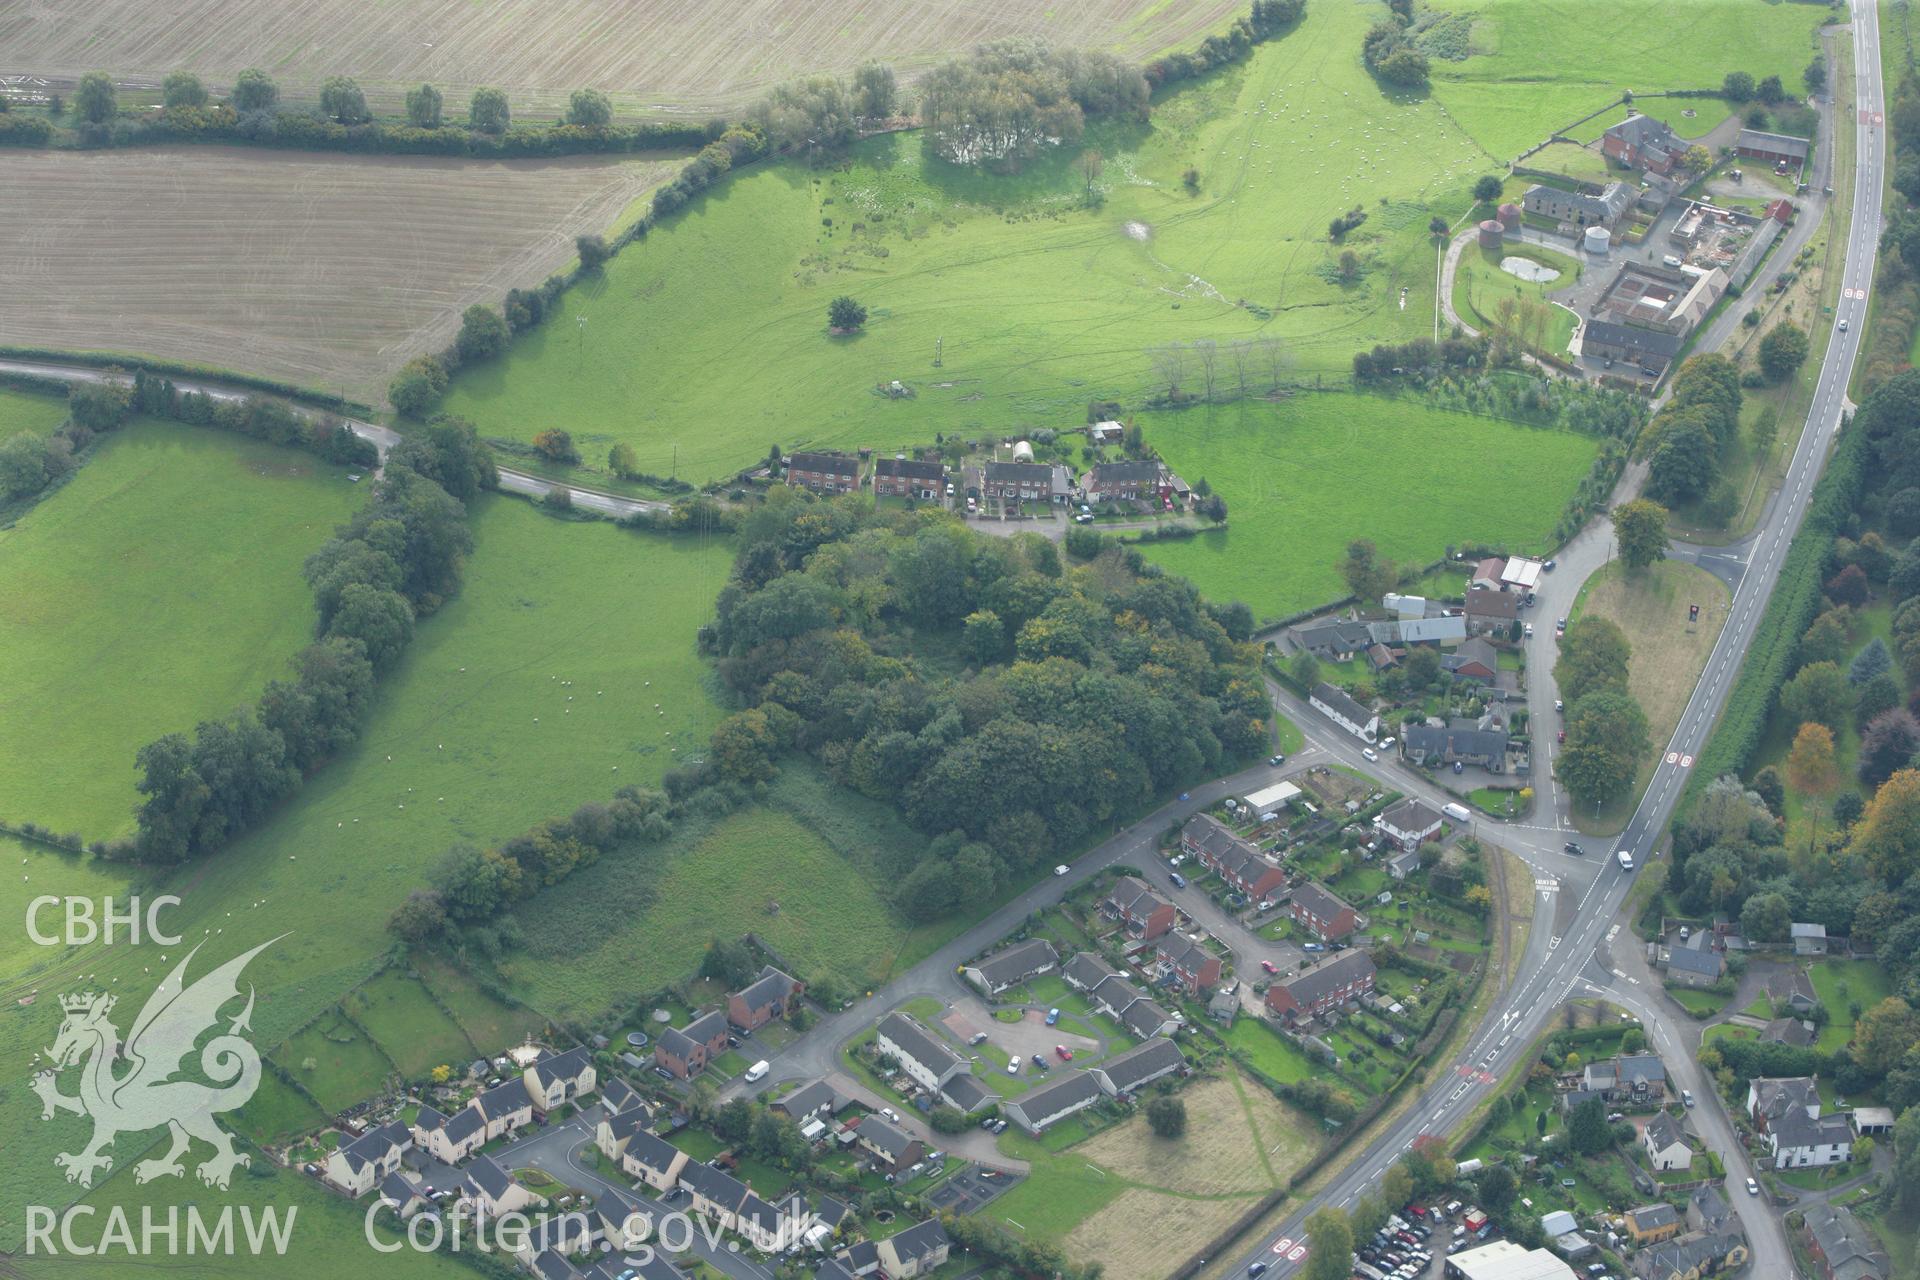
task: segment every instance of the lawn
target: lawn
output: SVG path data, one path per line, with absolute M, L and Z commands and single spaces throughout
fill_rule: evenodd
M 482 1052 L 491 1056 L 524 1041 L 542 1029 L 545 1020 L 532 1010 L 508 1006 L 483 990 L 468 976 L 435 957 L 414 956 L 419 979 L 445 1007 L 451 1010 L 462 1031 Z
M 1189 483 L 1205 476 L 1229 504 L 1229 528 L 1182 541 L 1142 544 L 1144 555 L 1190 579 L 1211 599 L 1246 601 L 1258 617 L 1271 618 L 1334 599 L 1346 593 L 1337 565 L 1346 543 L 1362 532 L 1396 563 L 1423 564 L 1439 558 L 1451 544 L 1498 545 L 1517 552 L 1545 550 L 1552 528 L 1598 450 L 1591 437 L 1432 408 L 1415 401 L 1340 393 L 1299 395 L 1281 404 L 1260 403 L 1138 415 L 1148 440 Z M 1497 486 L 1489 479 L 1485 458 L 1503 459 Z
M 1663 561 L 1640 571 L 1627 572 L 1620 561 L 1612 561 L 1587 579 L 1573 613 L 1606 617 L 1620 626 L 1632 648 L 1628 688 L 1647 715 L 1650 747 L 1631 792 L 1602 809 L 1597 817 L 1584 805 L 1574 816 L 1581 830 L 1589 834 L 1618 833 L 1664 759 L 1664 754 L 1725 619 L 1730 594 L 1725 584 L 1701 568 L 1678 561 Z M 1688 605 L 1701 605 L 1700 623 L 1688 625 Z
M 136 878 L 118 892 L 179 893 L 184 902 L 166 917 L 168 927 L 209 944 L 189 976 L 278 935 L 244 975 L 257 991 L 252 1040 L 266 1051 L 373 974 L 389 945 L 386 917 L 451 842 L 501 840 L 627 783 L 654 784 L 672 759 L 672 741 L 704 741 L 720 713 L 703 691 L 706 671 L 692 640 L 729 568 L 730 547 L 555 520 L 517 499 L 488 498 L 475 511 L 475 548 L 462 592 L 421 626 L 407 654 L 383 684 L 360 742 L 319 773 L 264 826 L 212 857 L 168 876 Z M 0 1121 L 21 1136 L 0 1186 L 17 1203 L 65 1203 L 52 1151 L 71 1149 L 80 1121 L 36 1122 L 38 1104 L 18 1089 L 0 1101 Z M 34 981 L 73 981 L 83 972 L 130 1004 L 155 981 L 149 949 L 117 946 L 54 952 Z M 44 855 L 17 897 L 0 905 L 19 921 L 32 894 L 73 891 L 99 896 L 110 879 L 85 860 Z M 525 1020 L 436 976 L 433 980 L 480 1045 L 490 1050 L 518 1041 Z M 16 1015 L 3 1049 L 8 1071 L 28 1072 L 31 1051 L 51 1043 L 59 1005 L 44 997 Z M 140 1141 L 129 1137 L 115 1154 L 123 1163 L 138 1154 Z M 285 570 L 298 585 L 297 558 Z
M 420 982 L 398 969 L 389 969 L 352 993 L 345 1002 L 346 1011 L 366 1030 L 409 1079 L 423 1079 L 438 1065 L 448 1065 L 457 1075 L 477 1056 L 491 1056 L 507 1045 L 475 1045 L 456 1022 L 440 1009 Z
M 769 446 L 894 446 L 949 436 L 1081 424 L 1090 395 L 1138 399 L 1159 383 L 1149 349 L 1172 342 L 1278 339 L 1285 377 L 1346 376 L 1355 348 L 1431 334 L 1435 257 L 1425 224 L 1466 209 L 1472 180 L 1493 167 L 1435 101 L 1386 98 L 1352 53 L 1376 15 L 1359 6 L 1316 5 L 1286 38 L 1260 46 L 1245 65 L 1163 96 L 1149 127 L 1096 123 L 1085 139 L 1106 157 L 1099 199 L 1090 208 L 1068 151 L 1049 154 L 1015 177 L 982 176 L 926 160 L 916 133 L 862 142 L 844 170 L 771 163 L 737 174 L 612 262 L 600 280 L 570 293 L 548 324 L 518 339 L 506 359 L 461 373 L 445 405 L 490 433 L 524 439 L 546 424 L 568 428 L 587 453 L 601 456 L 615 439 L 632 443 L 645 470 L 687 477 L 723 476 L 764 456 Z M 826 334 L 825 304 L 838 293 L 855 294 L 871 311 L 863 333 L 838 340 Z M 1339 247 L 1327 242 L 1328 218 L 1362 204 L 1371 217 Z M 1343 246 L 1361 257 L 1360 278 L 1343 283 L 1333 268 Z M 1269 386 L 1273 372 L 1263 352 L 1247 372 L 1251 391 Z M 1216 394 L 1238 393 L 1238 376 L 1221 360 Z M 913 389 L 904 401 L 875 393 L 894 378 Z M 1197 361 L 1188 361 L 1187 390 L 1204 389 Z M 1188 166 L 1201 175 L 1196 193 L 1181 184 Z
M 0 387 L 0 443 L 22 432 L 40 436 L 49 435 L 67 419 L 67 402 L 63 396 Z
M 201 428 L 140 419 L 107 438 L 73 479 L 0 535 L 0 701 L 7 731 L 0 735 L 0 815 L 102 838 L 128 831 L 136 801 L 134 754 L 146 742 L 252 700 L 268 679 L 285 675 L 287 660 L 311 638 L 314 616 L 300 564 L 364 498 L 364 489 L 309 455 Z
M 528 957 L 515 965 L 529 1003 L 555 1014 L 599 1011 L 628 992 L 649 990 L 692 974 L 711 939 L 754 931 L 799 975 L 834 974 L 853 984 L 868 984 L 885 975 L 913 929 L 895 915 L 880 889 L 836 849 L 789 814 L 770 808 L 754 808 L 726 817 L 690 846 L 674 841 L 609 858 L 575 877 L 564 890 L 536 901 L 520 913 L 530 942 Z
M 1557 142 L 1530 156 L 1525 163 L 1528 168 L 1561 175 L 1581 181 L 1603 184 L 1622 175 L 1622 171 L 1614 168 L 1608 158 L 1597 150 L 1566 142 Z
M 1726 998 L 1711 992 L 1670 985 L 1666 990 L 1667 994 L 1696 1018 L 1707 1018 L 1719 1013 L 1726 1005 Z
M 1262 1019 L 1250 1016 L 1237 1017 L 1224 1038 L 1231 1048 L 1245 1053 L 1251 1066 L 1281 1083 L 1298 1083 L 1323 1070 L 1303 1053 L 1270 1029 Z
M 1484 332 L 1498 327 L 1500 300 L 1510 297 L 1521 303 L 1545 303 L 1549 296 L 1577 282 L 1582 272 L 1581 264 L 1569 256 L 1532 245 L 1512 244 L 1489 250 L 1475 244 L 1463 249 L 1456 269 L 1453 292 L 1455 308 L 1463 318 Z M 1554 355 L 1565 355 L 1578 319 L 1566 306 L 1549 303 L 1542 332 L 1526 335 L 1529 348 L 1539 347 Z M 1554 278 L 1538 282 L 1525 279 L 1502 266 L 1510 259 L 1519 259 L 1559 273 Z M 1516 327 L 1525 331 L 1524 322 Z
M 1809 977 L 1817 995 L 1829 1014 L 1829 1021 L 1822 1027 L 1815 1047 L 1822 1052 L 1834 1052 L 1851 1041 L 1855 1017 L 1853 1010 L 1856 1006 L 1863 1012 L 1871 1009 L 1890 994 L 1891 988 L 1885 972 L 1874 962 L 1861 960 L 1849 961 L 1830 959 L 1809 966 Z

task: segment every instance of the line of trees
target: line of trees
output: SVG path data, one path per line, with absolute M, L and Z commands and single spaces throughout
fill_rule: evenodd
M 1730 518 L 1738 498 L 1722 474 L 1725 460 L 1739 441 L 1742 396 L 1738 368 L 1723 355 L 1714 353 L 1691 356 L 1674 376 L 1667 402 L 1649 424 L 1639 443 L 1639 451 L 1649 462 L 1646 495 L 1668 506 L 1699 502 L 1704 516 L 1719 524 Z
M 1557 763 L 1557 775 L 1577 802 L 1597 804 L 1620 798 L 1630 790 L 1638 769 L 1650 747 L 1647 715 L 1627 689 L 1631 649 L 1621 628 L 1606 618 L 1591 615 L 1573 622 L 1562 637 L 1553 673 L 1566 707 L 1566 739 Z
M 1171 84 L 1200 77 L 1229 64 L 1245 59 L 1256 44 L 1282 35 L 1292 29 L 1304 13 L 1306 0 L 1253 0 L 1249 14 L 1236 19 L 1224 33 L 1209 34 L 1192 52 L 1182 51 L 1166 55 L 1147 64 L 1142 73 L 1155 91 Z
M 1401 89 L 1420 90 L 1429 86 L 1429 59 L 1414 44 L 1408 34 L 1411 14 L 1397 9 L 1388 18 L 1373 26 L 1364 37 L 1362 49 L 1363 61 L 1369 72 L 1384 83 Z
M 315 111 L 288 107 L 275 80 L 257 68 L 239 73 L 225 102 L 216 102 L 198 76 L 179 70 L 165 77 L 159 110 L 122 112 L 111 78 L 96 71 L 82 77 L 73 95 L 74 141 L 83 146 L 128 146 L 173 141 L 230 141 L 309 148 L 416 154 L 495 156 L 548 155 L 701 146 L 724 130 L 725 122 L 681 123 L 641 122 L 615 124 L 611 100 L 598 89 L 575 90 L 562 117 L 551 125 L 514 127 L 508 95 L 493 86 L 473 90 L 464 122 L 447 120 L 443 93 L 432 84 L 422 84 L 404 94 L 404 122 L 375 120 L 358 82 L 344 75 L 323 81 Z M 44 117 L 14 113 L 0 118 L 0 142 L 45 146 L 58 132 Z
M 170 865 L 213 853 L 256 823 L 308 775 L 354 742 L 371 703 L 374 680 L 393 665 L 412 637 L 415 620 L 437 609 L 456 589 L 472 543 L 465 503 L 498 483 L 493 466 L 470 424 L 443 417 L 392 450 L 365 506 L 307 561 L 304 569 L 319 615 L 317 640 L 294 659 L 294 679 L 270 681 L 254 708 L 200 723 L 192 734 L 170 733 L 142 747 L 136 755 L 141 796 L 135 838 L 93 847 L 100 855 Z

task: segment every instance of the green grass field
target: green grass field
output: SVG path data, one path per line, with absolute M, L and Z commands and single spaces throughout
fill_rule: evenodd
M 1855 1019 L 1852 1010 L 1856 1004 L 1862 1012 L 1870 1010 L 1892 992 L 1887 975 L 1877 964 L 1869 961 L 1826 960 L 1809 966 L 1809 977 L 1820 1000 L 1829 1013 L 1829 1021 L 1822 1027 L 1815 1047 L 1822 1052 L 1835 1052 L 1851 1041 Z
M 1231 1047 L 1246 1053 L 1252 1066 L 1267 1076 L 1283 1083 L 1294 1083 L 1307 1079 L 1320 1069 L 1302 1053 L 1284 1040 L 1259 1019 L 1251 1016 L 1237 1018 L 1224 1038 Z
M 67 419 L 67 405 L 63 396 L 0 387 L 0 442 L 22 432 L 43 436 L 49 435 Z
M 730 562 L 730 547 L 553 520 L 517 499 L 488 498 L 475 510 L 476 547 L 461 594 L 421 626 L 413 646 L 384 684 L 361 742 L 317 775 L 270 822 L 215 856 L 166 878 L 129 878 L 119 892 L 178 892 L 185 900 L 166 923 L 207 948 L 192 976 L 248 946 L 282 935 L 246 972 L 259 994 L 252 1020 L 256 1045 L 274 1046 L 374 972 L 388 946 L 385 918 L 451 841 L 497 841 L 627 783 L 654 784 L 672 759 L 675 741 L 704 742 L 719 713 L 706 694 L 693 632 L 706 620 Z M 96 947 L 51 952 L 34 975 L 14 982 L 46 991 L 30 1008 L 12 1004 L 1 1069 L 24 1079 L 32 1051 L 51 1044 L 59 1007 L 49 993 L 89 986 L 120 990 L 133 1009 L 156 980 L 147 948 Z M 37 1123 L 38 1103 L 23 1089 L 0 1099 L 0 1116 L 21 1135 L 0 1187 L 16 1203 L 61 1203 L 72 1193 L 50 1161 L 54 1150 L 72 1150 L 79 1122 Z M 99 895 L 111 880 L 84 862 L 45 854 L 0 905 L 0 912 L 22 920 L 29 896 L 73 890 Z M 439 978 L 434 985 L 458 1012 L 473 1004 L 472 1039 L 490 1049 L 501 1043 L 476 1028 L 483 1018 L 518 1031 L 529 1020 L 474 996 L 456 1000 Z M 118 1156 L 130 1161 L 140 1142 L 130 1136 Z
M 507 1046 L 499 1044 L 475 1045 L 454 1020 L 439 1008 L 418 981 L 399 969 L 389 969 L 351 994 L 345 1002 L 346 1010 L 371 1036 L 409 1079 L 423 1078 L 437 1065 L 446 1065 L 458 1072 L 479 1053 L 490 1056 Z
M 837 849 L 787 813 L 756 807 L 721 820 L 691 847 L 674 841 L 608 858 L 521 912 L 531 949 L 514 970 L 530 1003 L 556 1014 L 596 1012 L 626 993 L 649 990 L 692 974 L 710 940 L 754 931 L 801 974 L 833 973 L 854 984 L 872 983 L 886 974 L 912 930 L 897 918 L 873 881 Z
M 1229 505 L 1229 528 L 1182 541 L 1141 545 L 1148 558 L 1191 579 L 1211 599 L 1246 601 L 1259 618 L 1275 617 L 1337 598 L 1346 590 L 1336 567 L 1348 541 L 1371 536 L 1384 557 L 1417 565 L 1439 558 L 1449 544 L 1478 543 L 1539 551 L 1598 449 L 1594 439 L 1429 408 L 1419 402 L 1342 394 L 1303 394 L 1277 405 L 1261 403 L 1141 415 L 1147 439 L 1189 483 L 1205 476 Z
M 337 1013 L 324 1016 L 279 1047 L 273 1055 L 276 1061 L 302 1083 L 329 1113 L 338 1112 L 371 1096 L 395 1068 L 370 1038 Z
M 1550 295 L 1579 280 L 1582 265 L 1567 255 L 1527 244 L 1509 244 L 1496 251 L 1470 245 L 1462 252 L 1455 275 L 1453 295 L 1455 309 L 1463 319 L 1484 332 L 1497 327 L 1501 299 L 1508 297 L 1524 302 L 1545 302 Z M 1565 306 L 1549 303 L 1552 323 L 1540 337 L 1539 346 L 1556 355 L 1566 354 L 1578 317 Z M 1560 272 L 1557 278 L 1542 282 L 1528 281 L 1502 267 L 1502 261 L 1511 257 L 1522 258 Z
M 1662 0 L 1627 0 L 1609 7 L 1601 23 L 1580 0 L 1458 0 L 1443 7 L 1449 12 L 1479 15 L 1472 31 L 1472 47 L 1487 54 L 1458 62 L 1433 60 L 1433 96 L 1476 143 L 1494 157 L 1505 161 L 1630 89 L 1639 93 L 1718 87 L 1727 71 L 1746 70 L 1757 78 L 1779 74 L 1791 94 L 1803 91 L 1800 74 L 1815 51 L 1810 34 L 1828 12 L 1824 6 L 1727 0 L 1692 0 L 1678 5 Z M 1724 118 L 1728 109 L 1720 99 L 1645 99 L 1639 108 L 1667 120 L 1684 136 L 1696 136 Z M 1583 139 L 1597 136 L 1613 119 L 1606 116 L 1576 133 Z M 1698 113 L 1691 120 L 1679 114 L 1688 108 Z
M 0 815 L 102 838 L 132 829 L 136 750 L 150 740 L 251 701 L 268 679 L 284 675 L 286 660 L 311 638 L 314 614 L 300 564 L 363 499 L 364 490 L 307 454 L 173 423 L 138 419 L 105 441 L 70 482 L 0 536 L 0 683 L 6 730 L 0 737 Z
M 1490 166 L 1435 102 L 1387 100 L 1353 54 L 1373 15 L 1359 6 L 1314 6 L 1297 32 L 1261 47 L 1247 64 L 1166 96 L 1147 129 L 1095 126 L 1087 141 L 1105 154 L 1104 202 L 1089 210 L 1067 154 L 1050 155 L 1016 178 L 983 177 L 926 161 L 916 134 L 894 135 L 862 143 L 844 171 L 771 164 L 738 175 L 617 259 L 594 285 L 571 292 L 554 320 L 518 341 L 507 359 L 462 373 L 445 405 L 490 433 L 526 439 L 543 425 L 566 426 L 587 453 L 601 455 L 615 438 L 633 443 L 645 470 L 667 472 L 677 443 L 680 475 L 699 481 L 763 458 L 769 444 L 894 446 L 946 434 L 1079 424 L 1092 395 L 1141 396 L 1156 382 L 1147 349 L 1171 342 L 1281 337 L 1296 374 L 1345 374 L 1357 346 L 1431 333 L 1435 256 L 1426 221 L 1464 211 L 1472 181 Z M 1327 221 L 1357 204 L 1371 216 L 1347 241 L 1364 263 L 1358 282 L 1338 282 Z M 825 304 L 841 292 L 858 296 L 872 311 L 863 334 L 838 341 L 825 334 Z M 913 400 L 890 400 L 873 389 L 897 378 L 913 386 Z M 1187 166 L 1202 174 L 1197 195 L 1181 187 Z M 1236 384 L 1223 359 L 1219 394 Z M 1189 360 L 1188 390 L 1200 390 L 1198 367 Z

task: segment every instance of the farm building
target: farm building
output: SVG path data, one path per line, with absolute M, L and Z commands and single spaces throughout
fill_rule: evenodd
M 1477 227 L 1477 243 L 1481 249 L 1497 249 L 1501 247 L 1505 229 L 1502 223 L 1496 219 L 1481 220 Z
M 1628 262 L 1622 265 L 1595 303 L 1591 313 L 1596 319 L 1676 333 L 1688 332 L 1701 323 L 1726 291 L 1729 282 L 1726 273 L 1718 269 L 1675 268 L 1649 263 Z
M 1798 956 L 1821 956 L 1827 954 L 1828 946 L 1827 932 L 1824 924 L 1795 922 L 1790 925 L 1790 936 L 1794 954 Z
M 1742 129 L 1739 134 L 1735 146 L 1736 154 L 1744 158 L 1754 159 L 1776 167 L 1784 165 L 1794 169 L 1804 164 L 1810 154 L 1810 143 L 1806 139 L 1785 135 Z
M 1655 374 L 1664 373 L 1682 348 L 1685 340 L 1680 334 L 1615 323 L 1592 318 L 1583 326 L 1582 355 L 1594 359 L 1626 361 Z
M 1530 187 L 1523 197 L 1523 207 L 1526 212 L 1559 224 L 1582 228 L 1591 226 L 1612 227 L 1625 215 L 1636 199 L 1633 189 L 1623 182 L 1611 182 L 1597 192 L 1567 190 L 1542 184 Z
M 1118 422 L 1109 420 L 1093 424 L 1088 428 L 1089 436 L 1093 444 L 1100 446 L 1120 443 L 1124 437 L 1124 425 Z

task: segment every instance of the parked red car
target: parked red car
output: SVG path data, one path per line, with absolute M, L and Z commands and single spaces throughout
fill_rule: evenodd
M 1056 1052 L 1062 1061 L 1071 1061 L 1074 1055 L 1070 1049 L 1063 1045 L 1056 1045 Z
M 1277 974 L 1277 968 L 1275 964 L 1269 960 L 1263 960 L 1260 962 L 1263 969 L 1270 974 Z

